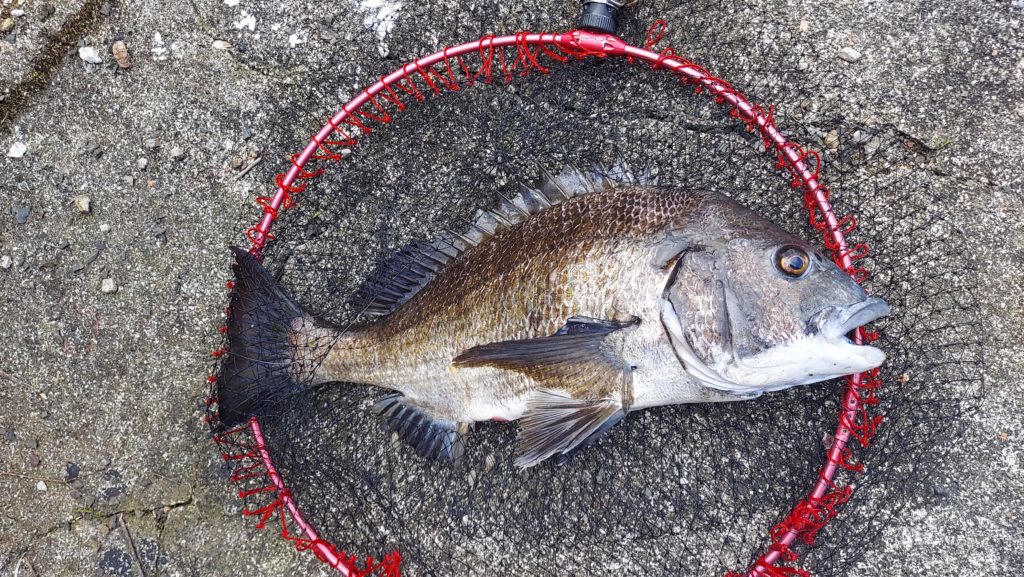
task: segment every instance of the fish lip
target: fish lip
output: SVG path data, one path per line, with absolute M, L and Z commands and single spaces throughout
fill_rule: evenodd
M 807 384 L 862 372 L 878 367 L 885 361 L 886 355 L 881 349 L 864 343 L 858 344 L 849 337 L 850 333 L 857 328 L 890 314 L 892 310 L 885 301 L 876 297 L 867 297 L 863 300 L 849 305 L 829 306 L 814 314 L 807 322 L 806 333 L 803 338 L 786 343 L 792 347 L 804 339 L 803 348 L 818 351 L 825 349 L 831 351 L 831 355 L 847 365 L 842 370 L 828 372 L 836 366 L 834 362 L 826 368 L 817 370 L 810 379 L 794 384 Z M 736 365 L 749 371 L 763 371 L 786 365 L 791 359 L 772 355 L 770 350 L 748 359 L 737 359 Z M 790 383 L 779 386 L 761 387 L 767 392 L 794 385 Z M 727 377 L 743 381 L 733 373 L 727 373 Z
M 817 318 L 809 332 L 823 332 L 827 337 L 842 338 L 857 328 L 863 326 L 880 318 L 887 316 L 891 313 L 891 307 L 883 300 L 876 297 L 868 297 L 862 301 L 853 304 L 826 309 L 819 314 L 824 316 Z

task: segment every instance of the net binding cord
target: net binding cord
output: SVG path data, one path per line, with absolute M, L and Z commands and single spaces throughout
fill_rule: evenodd
M 307 188 L 330 166 L 345 159 L 362 137 L 386 125 L 413 104 L 442 93 L 460 91 L 479 84 L 508 83 L 539 73 L 548 74 L 554 66 L 587 60 L 616 58 L 657 69 L 697 94 L 708 97 L 751 133 L 755 133 L 794 189 L 799 190 L 810 225 L 819 232 L 834 261 L 859 283 L 869 274 L 861 261 L 869 255 L 866 244 L 849 244 L 846 236 L 858 226 L 854 216 L 833 212 L 828 186 L 820 179 L 822 164 L 817 152 L 807 150 L 786 138 L 776 125 L 772 108 L 756 104 L 727 82 L 668 48 L 656 49 L 667 27 L 660 19 L 650 27 L 644 47 L 633 46 L 607 32 L 577 29 L 562 33 L 520 32 L 512 35 L 486 36 L 411 61 L 364 89 L 325 123 L 300 153 L 292 155 L 290 169 L 276 176 L 274 195 L 257 198 L 263 217 L 245 233 L 251 243 L 250 253 L 260 259 L 268 243 L 276 238 L 271 230 L 282 212 L 297 206 Z M 808 479 L 809 490 L 781 522 L 767 530 L 767 546 L 749 567 L 726 576 L 806 576 L 810 573 L 798 568 L 803 544 L 813 545 L 821 530 L 837 516 L 855 489 L 849 484 L 835 481 L 838 471 L 863 472 L 863 466 L 854 459 L 855 448 L 869 446 L 883 418 L 875 410 L 882 381 L 877 369 L 846 377 L 838 416 L 816 478 Z M 208 378 L 212 391 L 206 402 L 206 419 L 231 471 L 230 480 L 241 485 L 238 495 L 247 503 L 241 514 L 255 519 L 258 528 L 274 525 L 299 550 L 307 550 L 345 576 L 399 575 L 403 556 L 396 550 L 380 559 L 359 557 L 322 538 L 307 519 L 276 466 L 258 417 L 231 428 L 219 424 L 215 374 Z M 880 335 L 857 328 L 851 339 L 858 344 L 876 341 Z M 215 359 L 232 353 L 226 347 L 213 351 Z

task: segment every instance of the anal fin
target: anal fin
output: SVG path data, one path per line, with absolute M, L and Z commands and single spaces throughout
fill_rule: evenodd
M 464 453 L 464 438 L 470 427 L 470 423 L 460 422 L 434 418 L 424 409 L 405 399 L 404 395 L 396 393 L 385 396 L 375 403 L 373 409 L 375 413 L 386 418 L 390 429 L 411 446 L 422 456 L 432 459 L 458 461 Z

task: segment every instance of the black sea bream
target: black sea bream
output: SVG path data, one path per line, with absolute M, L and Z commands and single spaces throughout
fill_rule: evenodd
M 590 443 L 631 411 L 660 405 L 752 399 L 765 392 L 822 381 L 878 367 L 886 357 L 878 348 L 855 345 L 845 336 L 855 328 L 889 313 L 884 301 L 868 296 L 852 279 L 815 248 L 725 196 L 681 188 L 665 188 L 639 183 L 623 168 L 613 177 L 569 169 L 481 216 L 469 232 L 414 244 L 395 257 L 382 275 L 365 285 L 366 307 L 378 320 L 343 331 L 311 317 L 295 305 L 254 258 L 236 248 L 238 281 L 228 328 L 230 350 L 219 377 L 220 417 L 228 425 L 311 385 L 342 382 L 366 383 L 394 390 L 374 406 L 396 432 L 425 456 L 454 460 L 462 453 L 462 438 L 475 421 L 519 421 L 517 464 L 526 468 L 553 456 L 563 459 Z

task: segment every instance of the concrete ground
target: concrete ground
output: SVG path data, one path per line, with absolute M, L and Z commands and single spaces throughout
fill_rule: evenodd
M 240 517 L 197 409 L 225 306 L 228 254 L 226 249 L 257 216 L 252 203 L 322 118 L 363 84 L 425 50 L 494 31 L 566 28 L 577 11 L 576 3 L 343 1 L 327 5 L 305 1 L 191 0 L 185 2 L 0 0 L 0 291 L 0 492 L 0 575 L 250 575 L 327 574 L 309 555 L 296 553 L 270 532 L 254 532 Z M 672 43 L 732 79 L 743 69 L 743 51 L 761 49 L 767 37 L 782 54 L 804 46 L 805 73 L 832 87 L 844 103 L 940 151 L 929 165 L 929 180 L 957 193 L 950 200 L 979 269 L 988 392 L 957 452 L 958 490 L 938 505 L 912 510 L 873 547 L 863 575 L 1008 575 L 1024 566 L 1024 347 L 1018 339 L 1024 328 L 1024 53 L 1024 3 L 1006 0 L 874 2 L 809 0 L 655 3 L 640 1 L 646 23 L 653 14 L 692 25 L 672 30 Z M 123 41 L 132 66 L 121 68 L 110 49 Z M 850 63 L 838 57 L 846 46 L 861 53 Z M 628 28 L 635 43 L 645 26 L 637 21 Z M 709 41 L 728 50 L 706 54 Z M 422 35 L 390 33 L 414 26 Z M 955 271 L 962 262 L 939 263 Z

